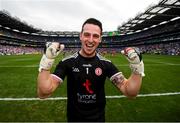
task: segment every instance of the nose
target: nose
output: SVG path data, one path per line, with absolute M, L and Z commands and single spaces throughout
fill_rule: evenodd
M 89 42 L 93 42 L 93 35 L 91 35 L 89 39 Z

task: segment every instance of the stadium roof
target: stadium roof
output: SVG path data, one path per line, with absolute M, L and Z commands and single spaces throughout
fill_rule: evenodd
M 12 17 L 7 11 L 3 10 L 4 11 L 0 11 L 0 25 L 9 29 L 11 29 L 17 31 L 21 31 L 33 33 L 33 32 L 37 32 L 40 30 L 33 27 L 34 26 L 29 25 L 25 22 L 23 22 L 17 17 Z
M 125 23 L 118 27 L 118 32 L 119 30 L 120 34 L 130 34 L 135 32 L 139 32 L 143 30 L 146 30 L 150 28 L 155 27 L 159 25 L 164 24 L 170 21 L 177 20 L 175 19 L 180 19 L 180 1 L 178 0 L 161 0 L 158 4 L 150 7 L 143 13 L 141 13 L 134 18 L 129 20 L 129 21 Z
M 120 26 L 118 27 L 118 31 L 110 32 L 103 32 L 103 36 L 111 36 L 129 34 L 142 31 L 151 28 L 155 27 L 159 25 L 164 24 L 177 19 L 180 19 L 180 1 L 178 0 L 161 0 L 157 5 L 151 6 L 143 13 L 140 13 L 135 17 L 126 22 Z M 58 31 L 56 32 L 49 31 L 45 31 L 38 29 L 34 28 L 33 26 L 29 25 L 25 22 L 21 22 L 21 20 L 17 18 L 11 17 L 11 15 L 6 11 L 0 11 L 0 28 L 1 26 L 14 31 L 21 32 L 21 33 L 24 32 L 30 34 L 36 35 L 51 36 L 71 37 L 78 37 L 80 32 Z

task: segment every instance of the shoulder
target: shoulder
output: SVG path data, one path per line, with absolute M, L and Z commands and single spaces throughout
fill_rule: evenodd
M 101 65 L 102 63 L 102 69 L 103 67 L 106 72 L 108 77 L 110 77 L 116 73 L 120 72 L 119 71 L 117 67 L 110 61 L 112 60 L 108 60 L 108 59 L 104 57 L 99 54 L 97 54 L 98 59 L 99 58 Z
M 110 63 L 112 62 L 108 59 L 104 57 L 98 53 L 97 52 L 97 56 L 99 60 Z
M 65 57 L 65 58 L 62 59 L 62 62 L 67 61 L 72 59 L 76 59 L 78 56 L 78 52 L 77 52 L 73 54 Z

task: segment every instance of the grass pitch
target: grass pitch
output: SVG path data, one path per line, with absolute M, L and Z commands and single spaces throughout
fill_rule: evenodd
M 66 100 L 33 100 L 31 101 L 27 100 L 21 101 L 3 100 L 6 98 L 33 98 L 37 97 L 36 90 L 36 81 L 38 73 L 38 66 L 41 56 L 42 55 L 21 55 L 17 56 L 0 56 L 0 100 L 0 122 L 6 122 L 4 121 L 13 122 L 41 122 L 41 121 L 45 122 L 66 121 Z M 180 121 L 180 95 L 169 95 L 165 96 L 138 97 L 135 99 L 122 98 L 112 99 L 107 99 L 106 112 L 106 121 L 109 122 L 117 121 L 122 122 L 137 122 L 141 121 L 146 122 L 171 122 Z M 146 76 L 143 78 L 143 82 L 140 94 L 156 94 L 180 92 L 180 56 L 151 55 L 143 55 L 145 67 L 145 72 Z M 131 72 L 128 66 L 128 63 L 124 56 L 117 54 L 114 57 L 109 54 L 105 56 L 105 57 L 111 60 L 124 74 L 127 78 Z M 107 78 L 105 87 L 107 96 L 122 95 L 111 83 Z M 55 91 L 52 97 L 66 97 L 66 81 Z M 55 66 L 62 57 L 62 55 L 56 59 L 56 63 L 54 65 L 53 70 Z

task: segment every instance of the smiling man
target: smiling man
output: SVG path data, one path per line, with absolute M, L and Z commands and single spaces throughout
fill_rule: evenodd
M 106 59 L 96 52 L 97 48 L 101 42 L 102 31 L 102 26 L 101 22 L 93 18 L 91 18 L 86 20 L 82 26 L 82 29 L 80 35 L 81 44 L 82 44 L 80 51 L 72 55 L 67 57 L 60 61 L 55 70 L 53 74 L 49 73 L 55 58 L 63 50 L 63 46 L 56 42 L 46 44 L 46 50 L 40 62 L 38 80 L 38 96 L 41 98 L 46 98 L 50 96 L 58 86 L 62 83 L 67 75 L 67 98 L 68 96 L 67 105 L 67 120 L 70 122 L 80 122 L 78 121 L 91 122 L 95 121 L 98 122 L 105 122 L 105 105 L 106 103 L 104 85 L 107 76 L 117 88 L 120 91 L 126 96 L 131 97 L 137 96 L 141 86 L 142 78 L 144 75 L 144 66 L 141 55 L 136 49 L 132 48 L 126 48 L 123 52 L 127 58 L 130 63 L 130 68 L 133 70 L 131 75 L 127 80 L 124 76 L 122 72 L 115 67 L 111 62 L 111 61 Z

